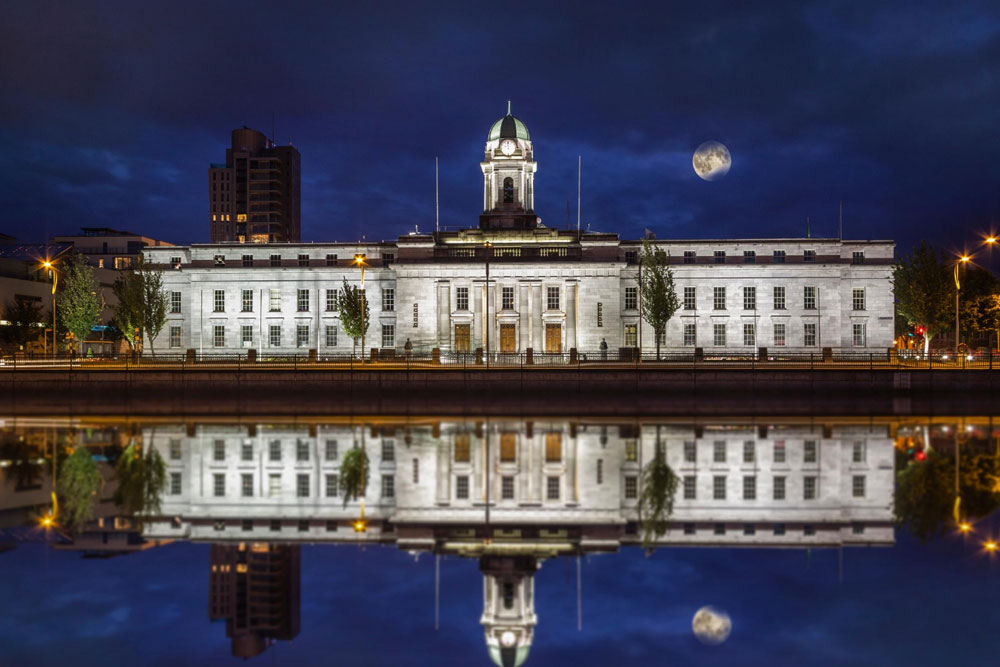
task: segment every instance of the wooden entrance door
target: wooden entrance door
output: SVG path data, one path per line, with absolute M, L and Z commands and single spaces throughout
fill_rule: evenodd
M 471 325 L 467 324 L 455 324 L 455 352 L 470 352 L 471 332 Z
M 546 324 L 545 331 L 545 353 L 556 354 L 561 353 L 561 324 Z
M 513 324 L 500 324 L 500 353 L 516 353 L 516 326 Z

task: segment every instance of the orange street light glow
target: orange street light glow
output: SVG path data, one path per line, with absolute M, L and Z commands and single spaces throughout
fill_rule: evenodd
M 967 522 L 961 522 L 958 526 L 959 531 L 963 533 L 969 533 L 972 529 L 972 525 Z
M 997 550 L 998 546 L 997 542 L 992 540 L 988 540 L 983 544 L 984 548 L 989 552 L 993 552 Z
M 993 244 L 997 242 L 999 240 L 994 236 L 990 236 L 986 238 L 985 239 L 985 243 L 989 244 Z
M 355 532 L 365 532 L 367 527 L 367 522 L 362 519 L 358 519 L 352 524 Z
M 970 261 L 971 259 L 971 257 L 967 255 L 964 255 L 960 257 L 960 261 L 964 263 Z

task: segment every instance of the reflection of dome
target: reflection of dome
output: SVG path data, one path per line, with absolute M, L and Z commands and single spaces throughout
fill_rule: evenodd
M 489 132 L 488 141 L 498 140 L 502 138 L 519 139 L 530 141 L 530 135 L 524 123 L 519 119 L 511 115 L 510 110 L 510 104 L 508 101 L 508 113 L 493 124 Z
M 488 646 L 490 658 L 499 667 L 521 667 L 527 659 L 530 648 L 530 646 L 504 648 L 494 645 Z

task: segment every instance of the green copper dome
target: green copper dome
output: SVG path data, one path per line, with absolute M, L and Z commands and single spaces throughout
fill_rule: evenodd
M 504 138 L 530 140 L 530 135 L 526 126 L 521 120 L 511 115 L 510 110 L 510 104 L 508 101 L 508 113 L 493 124 L 489 132 L 488 141 L 498 140 Z

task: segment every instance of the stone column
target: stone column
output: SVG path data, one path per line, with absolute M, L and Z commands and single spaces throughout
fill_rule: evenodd
M 482 282 L 481 284 L 474 284 L 471 290 L 471 297 L 473 301 L 473 314 L 472 339 L 470 347 L 474 350 L 478 347 L 482 347 L 483 335 L 483 302 L 485 286 Z
M 450 502 L 451 457 L 451 449 L 444 438 L 438 438 L 435 450 L 436 454 L 435 489 L 435 501 L 439 504 L 445 504 Z
M 575 282 L 568 282 L 566 288 L 566 343 L 567 351 L 573 348 L 577 348 L 577 328 L 576 324 L 577 314 L 577 306 L 578 284 Z
M 451 349 L 450 342 L 451 331 L 450 314 L 450 285 L 446 282 L 439 282 L 437 285 L 437 345 L 442 351 Z
M 531 285 L 532 293 L 532 347 L 536 353 L 544 352 L 544 345 L 542 321 L 542 285 L 539 283 Z
M 523 283 L 519 285 L 520 295 L 518 306 L 519 320 L 519 337 L 520 339 L 519 352 L 524 353 L 527 348 L 531 346 L 530 326 L 531 320 L 530 285 Z

